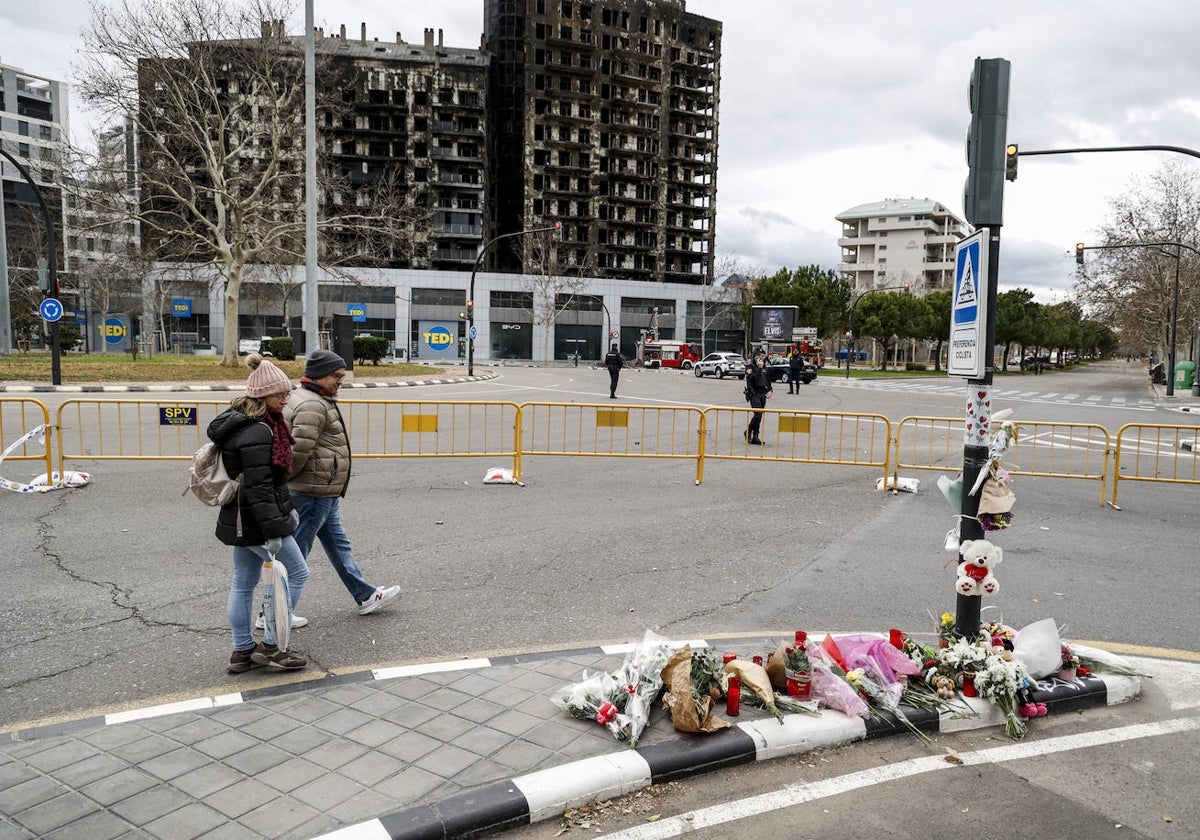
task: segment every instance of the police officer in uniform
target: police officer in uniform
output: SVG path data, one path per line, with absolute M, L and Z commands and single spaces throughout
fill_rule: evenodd
M 604 363 L 610 375 L 610 399 L 616 399 L 616 393 L 620 372 L 624 364 L 624 360 L 619 351 L 618 345 L 614 343 L 605 358 Z
M 753 411 L 747 429 L 744 434 L 749 444 L 756 445 L 762 445 L 760 430 L 763 411 L 767 400 L 772 394 L 772 386 L 768 375 L 764 368 L 765 355 L 760 352 L 756 356 L 746 375 L 746 397 Z

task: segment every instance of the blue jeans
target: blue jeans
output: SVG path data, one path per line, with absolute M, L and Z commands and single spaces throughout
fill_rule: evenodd
M 269 556 L 264 547 L 234 547 L 233 552 L 234 571 L 227 609 L 235 650 L 244 651 L 254 647 L 255 643 L 251 630 L 253 621 L 256 616 L 255 601 L 256 590 L 261 577 L 262 566 Z M 292 536 L 282 538 L 282 546 L 276 556 L 276 561 L 281 563 L 287 571 L 290 597 L 289 618 L 310 573 L 303 555 Z M 264 644 L 275 645 L 275 638 L 268 637 L 269 631 L 264 636 Z
M 365 580 L 353 557 L 349 540 L 340 521 L 339 497 L 325 498 L 308 496 L 292 492 L 291 497 L 300 519 L 300 524 L 293 535 L 303 556 L 307 559 L 315 538 L 319 540 L 329 560 L 346 588 L 358 604 L 366 602 L 377 589 Z

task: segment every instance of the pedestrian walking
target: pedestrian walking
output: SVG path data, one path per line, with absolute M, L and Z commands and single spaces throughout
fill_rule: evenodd
M 282 411 L 292 388 L 285 373 L 269 361 L 254 353 L 246 359 L 251 370 L 244 395 L 234 399 L 229 407 L 208 425 L 207 436 L 221 447 L 224 466 L 231 478 L 240 478 L 241 486 L 236 498 L 220 509 L 215 534 L 222 543 L 233 547 L 233 576 L 227 607 L 234 647 L 228 667 L 229 673 L 239 673 L 267 665 L 289 670 L 304 668 L 308 661 L 296 652 L 279 648 L 269 628 L 260 642 L 255 641 L 251 627 L 256 588 L 259 583 L 264 562 L 272 557 L 287 570 L 289 589 L 288 615 L 290 620 L 309 572 L 304 556 L 293 536 L 298 520 L 286 481 L 292 465 L 293 441 Z
M 802 374 L 804 367 L 804 359 L 794 347 L 788 361 L 789 375 L 789 394 L 799 394 Z
M 616 399 L 616 391 L 621 370 L 625 362 L 619 351 L 618 345 L 614 343 L 605 358 L 604 365 L 608 370 L 610 377 L 610 399 Z
M 295 397 L 284 411 L 295 437 L 290 482 L 291 499 L 300 517 L 294 538 L 306 559 L 315 539 L 319 540 L 329 561 L 358 605 L 359 615 L 372 613 L 387 605 L 400 594 L 400 586 L 375 586 L 367 582 L 353 556 L 349 539 L 340 520 L 340 500 L 346 496 L 351 471 L 352 457 L 345 423 L 337 403 L 337 395 L 345 373 L 345 360 L 328 350 L 316 350 L 309 357 Z
M 772 394 L 772 386 L 768 375 L 764 368 L 765 354 L 759 353 L 755 357 L 747 373 L 745 383 L 745 393 L 752 410 L 752 414 L 747 429 L 744 433 L 747 442 L 753 445 L 763 445 L 760 434 L 763 411 L 767 400 Z

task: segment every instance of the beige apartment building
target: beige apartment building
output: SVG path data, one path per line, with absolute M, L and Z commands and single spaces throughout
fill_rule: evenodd
M 922 297 L 930 292 L 951 289 L 953 284 L 955 246 L 970 230 L 966 222 L 943 205 L 933 200 L 909 198 L 884 200 L 855 206 L 836 216 L 843 226 L 838 242 L 842 254 L 838 270 L 851 280 L 855 294 L 874 289 L 891 287 L 900 288 L 907 284 L 911 293 Z

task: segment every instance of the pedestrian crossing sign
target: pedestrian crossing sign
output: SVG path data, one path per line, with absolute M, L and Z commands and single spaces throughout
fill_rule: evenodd
M 989 229 L 981 228 L 957 244 L 955 255 L 955 272 L 951 314 L 948 374 L 952 376 L 963 376 L 973 379 L 984 378 L 987 355 L 984 345 L 986 340 L 988 270 L 987 266 Z

